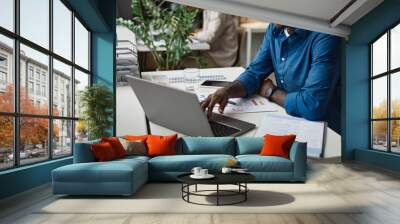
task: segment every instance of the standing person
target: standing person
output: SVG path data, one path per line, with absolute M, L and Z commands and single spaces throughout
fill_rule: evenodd
M 193 39 L 210 44 L 211 49 L 207 52 L 203 52 L 202 55 L 209 67 L 227 67 L 231 66 L 235 63 L 237 55 L 238 47 L 238 29 L 239 21 L 238 17 L 230 15 L 223 14 L 218 12 L 207 10 L 203 10 L 203 28 L 197 32 L 193 35 Z
M 271 24 L 266 31 L 263 42 L 257 54 L 251 63 L 246 69 L 236 80 L 231 86 L 217 90 L 215 93 L 210 95 L 202 104 L 202 108 L 207 111 L 210 118 L 213 109 L 216 104 L 219 104 L 219 112 L 223 113 L 224 109 L 228 102 L 228 98 L 239 97 L 248 97 L 257 93 L 263 96 L 285 108 L 286 112 L 291 115 L 305 118 L 305 119 L 317 121 L 327 121 L 330 128 L 340 134 L 340 91 L 339 84 L 340 38 L 326 34 L 289 27 L 279 25 Z M 274 71 L 277 82 L 277 86 L 267 77 Z

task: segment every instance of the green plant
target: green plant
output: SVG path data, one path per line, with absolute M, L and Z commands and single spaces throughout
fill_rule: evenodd
M 133 19 L 131 20 L 125 20 L 121 18 L 117 19 L 117 24 L 122 25 L 126 27 L 136 34 L 137 37 L 142 40 L 149 49 L 157 65 L 158 69 L 163 70 L 176 69 L 180 67 L 183 60 L 191 51 L 188 45 L 188 41 L 190 34 L 194 32 L 193 22 L 199 10 L 182 5 L 178 5 L 172 9 L 167 9 L 160 7 L 165 1 L 145 0 L 132 0 L 131 6 Z M 157 51 L 157 47 L 165 48 L 165 51 Z M 156 43 L 160 43 L 162 44 L 157 46 Z M 160 4 L 156 4 L 156 2 L 161 2 Z
M 81 117 L 84 121 L 85 125 L 87 125 L 89 139 L 95 139 L 103 137 L 110 135 L 108 131 L 112 125 L 113 103 L 113 97 L 112 93 L 106 86 L 96 84 L 85 88 L 80 94 L 80 105 L 79 105 L 82 109 L 82 115 Z

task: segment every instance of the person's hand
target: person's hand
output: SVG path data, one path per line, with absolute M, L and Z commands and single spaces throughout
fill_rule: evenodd
M 271 79 L 265 79 L 262 84 L 260 89 L 259 94 L 260 95 L 264 97 L 265 97 L 267 90 L 271 88 L 275 88 L 275 86 L 272 81 Z
M 223 112 L 229 100 L 229 96 L 228 92 L 226 88 L 220 88 L 222 89 L 218 89 L 215 93 L 211 94 L 202 102 L 201 107 L 204 112 L 207 108 L 207 116 L 209 119 L 211 118 L 214 107 L 217 104 L 219 104 L 219 108 L 218 109 L 220 113 L 224 113 Z

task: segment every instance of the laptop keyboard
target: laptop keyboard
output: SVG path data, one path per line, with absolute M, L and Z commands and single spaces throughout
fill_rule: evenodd
M 229 136 L 240 131 L 241 130 L 222 124 L 218 123 L 218 122 L 211 121 L 209 122 L 212 130 L 215 136 L 219 136 L 217 137 L 224 136 Z

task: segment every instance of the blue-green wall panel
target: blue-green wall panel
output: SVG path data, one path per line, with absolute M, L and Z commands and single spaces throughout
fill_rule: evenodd
M 51 181 L 51 171 L 56 168 L 62 166 L 67 165 L 72 163 L 72 157 L 62 159 L 44 162 L 45 163 L 36 164 L 11 170 L 8 170 L 0 172 L 0 187 L 1 185 L 0 194 L 0 199 L 22 192 L 38 186 L 42 185 Z
M 370 165 L 384 168 L 399 172 L 400 172 L 400 155 L 389 153 L 384 152 L 361 149 L 356 149 L 355 152 L 355 160 L 366 163 Z
M 395 23 L 400 22 L 400 0 L 386 0 L 376 8 L 352 26 L 352 31 L 346 46 L 346 61 L 345 88 L 344 92 L 345 96 L 345 133 L 342 150 L 342 158 L 345 160 L 356 160 L 389 169 L 398 171 L 400 166 L 400 156 L 369 150 L 369 127 L 369 107 L 370 103 L 369 94 L 369 43 Z

